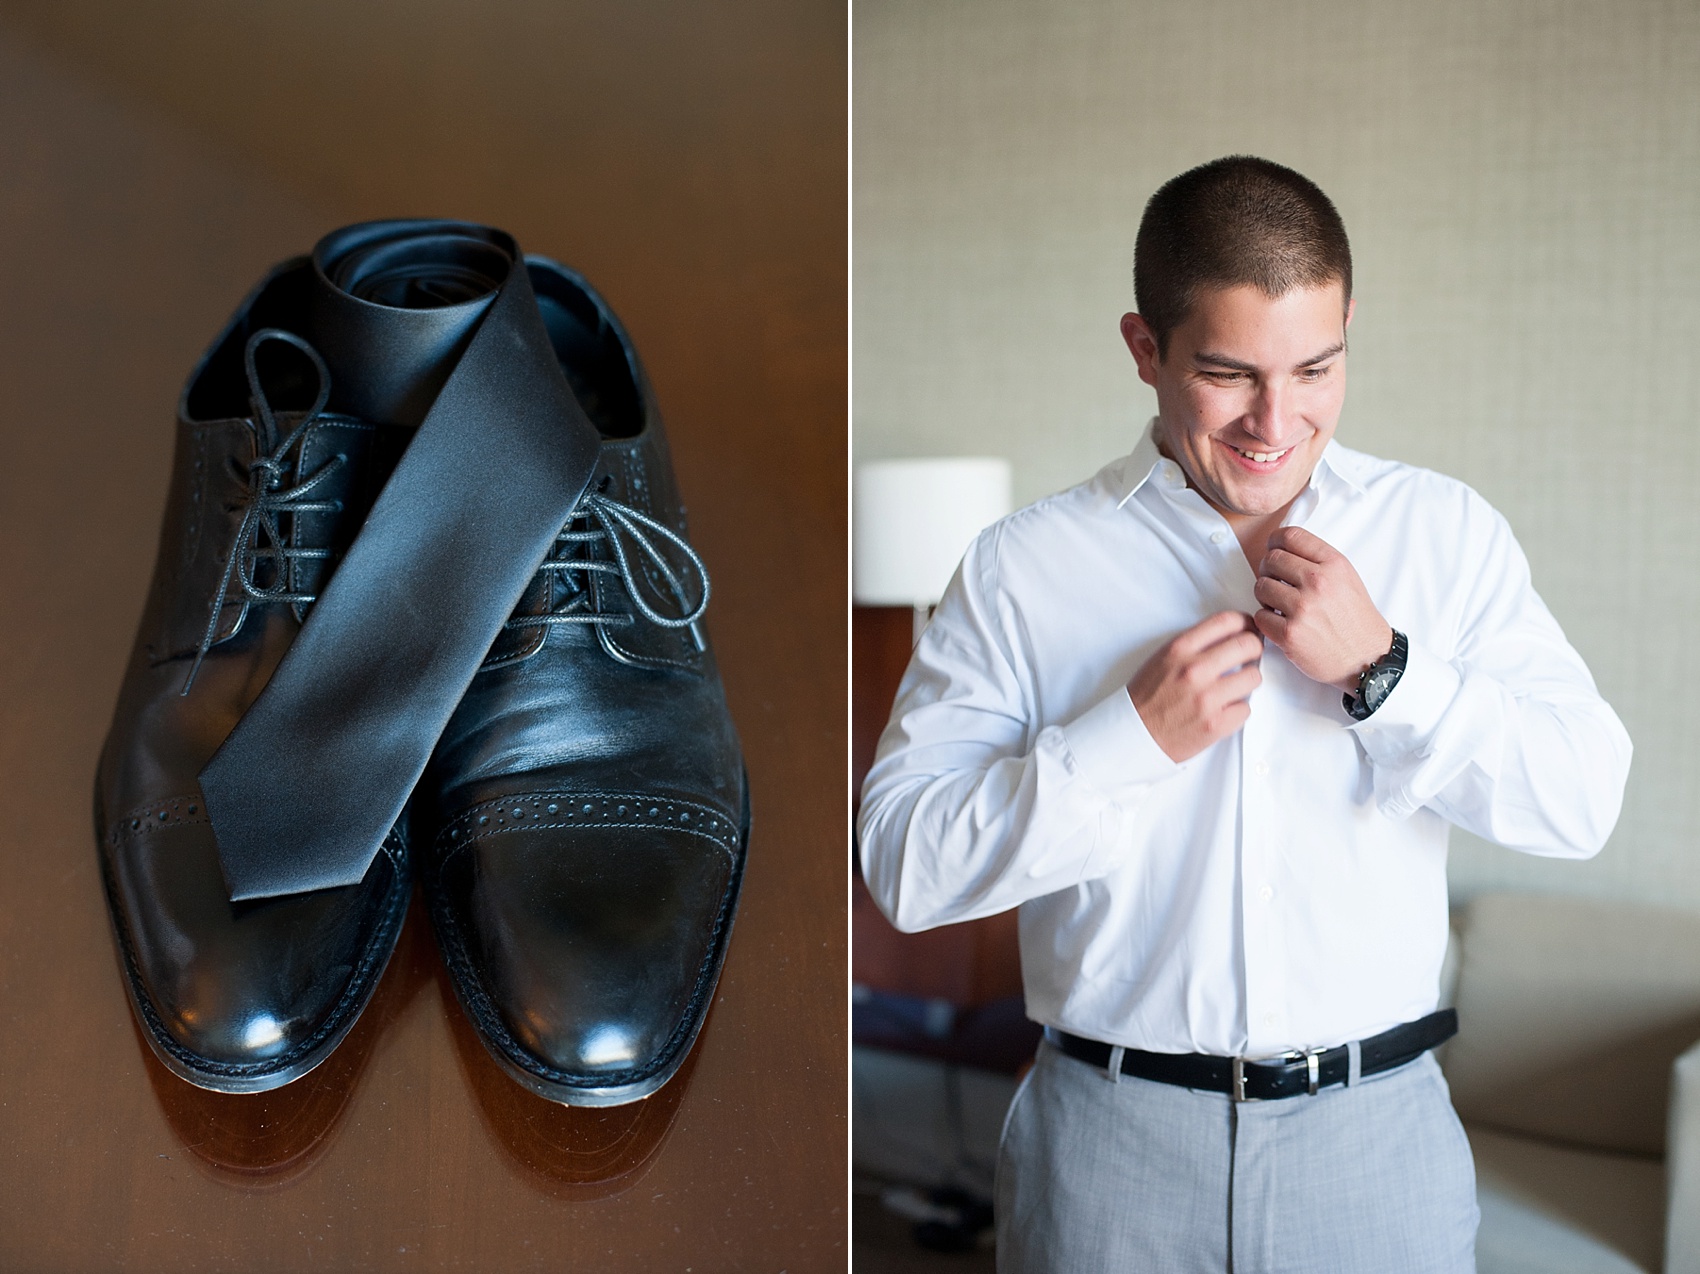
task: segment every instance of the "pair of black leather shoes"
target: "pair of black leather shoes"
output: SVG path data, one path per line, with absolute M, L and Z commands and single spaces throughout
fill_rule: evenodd
M 360 883 L 233 903 L 197 777 L 269 681 L 410 441 L 412 429 L 326 409 L 326 368 L 302 333 L 314 259 L 287 261 L 256 288 L 191 377 L 180 404 L 176 458 L 155 576 L 96 782 L 96 828 L 110 910 L 133 1006 L 154 1052 L 180 1078 L 220 1092 L 262 1092 L 302 1076 L 331 1053 L 364 1009 L 394 948 L 415 878 L 422 880 L 443 957 L 463 1008 L 492 1053 L 516 1079 L 547 1099 L 577 1105 L 616 1105 L 653 1094 L 682 1064 L 705 1017 L 729 938 L 744 862 L 750 810 L 739 747 L 700 620 L 708 577 L 690 547 L 654 396 L 628 338 L 603 301 L 572 270 L 535 256 L 524 261 L 559 366 L 602 441 L 590 483 L 438 739 L 424 776 Z

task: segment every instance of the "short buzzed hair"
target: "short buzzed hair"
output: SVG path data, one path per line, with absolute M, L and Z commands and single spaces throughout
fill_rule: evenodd
M 1273 298 L 1298 288 L 1316 287 L 1339 279 L 1345 303 L 1352 297 L 1351 253 L 1344 225 L 1333 203 L 1313 182 L 1291 169 L 1257 157 L 1238 155 L 1215 160 L 1176 176 L 1159 188 L 1146 205 L 1136 239 L 1134 277 L 1137 309 L 1157 339 L 1159 359 L 1166 356 L 1169 335 L 1186 320 L 1200 291 L 1251 285 Z

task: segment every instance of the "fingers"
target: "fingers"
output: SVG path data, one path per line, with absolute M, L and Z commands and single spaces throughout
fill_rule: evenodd
M 1238 671 L 1220 678 L 1216 690 L 1219 702 L 1225 706 L 1240 702 L 1248 698 L 1262 682 L 1261 670 L 1256 664 L 1247 664 Z
M 1337 556 L 1337 550 L 1319 537 L 1301 527 L 1284 525 L 1271 534 L 1267 542 L 1268 548 L 1272 550 L 1279 549 L 1313 563 L 1322 564 Z
M 1144 664 L 1127 685 L 1128 694 L 1155 742 L 1171 759 L 1182 762 L 1243 725 L 1250 712 L 1245 700 L 1262 681 L 1258 665 L 1264 646 L 1251 615 L 1221 611 L 1175 637 Z
M 1196 686 L 1203 687 L 1220 678 L 1232 669 L 1249 664 L 1254 664 L 1261 658 L 1263 646 L 1261 637 L 1254 631 L 1243 631 L 1226 638 L 1195 656 L 1189 664 L 1187 674 Z
M 1265 638 L 1283 650 L 1287 647 L 1291 621 L 1287 617 L 1268 609 L 1258 611 L 1253 618 L 1256 626 Z
M 1289 551 L 1271 548 L 1259 563 L 1258 574 L 1260 578 L 1272 577 L 1301 588 L 1322 569 L 1322 564 Z
M 1194 655 L 1237 633 L 1251 631 L 1251 618 L 1243 612 L 1225 611 L 1213 615 L 1175 637 L 1169 646 L 1175 654 L 1185 657 Z
M 1301 595 L 1299 587 L 1272 576 L 1263 576 L 1258 579 L 1254 587 L 1254 595 L 1263 607 L 1280 612 L 1284 615 L 1290 615 L 1294 613 Z
M 1252 713 L 1248 702 L 1242 700 L 1227 705 L 1221 712 L 1218 723 L 1221 729 L 1221 738 L 1232 734 L 1243 728 Z

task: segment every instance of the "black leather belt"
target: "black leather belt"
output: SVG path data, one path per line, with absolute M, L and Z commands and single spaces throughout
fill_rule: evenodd
M 1264 1059 L 1231 1058 L 1200 1054 L 1169 1054 L 1122 1048 L 1120 1067 L 1123 1074 L 1169 1084 L 1230 1094 L 1234 1101 L 1270 1100 L 1317 1092 L 1319 1088 L 1347 1082 L 1350 1072 L 1350 1044 L 1328 1049 L 1291 1053 Z M 1458 1030 L 1456 1010 L 1445 1009 L 1357 1042 L 1361 1075 L 1370 1075 L 1406 1064 L 1452 1037 Z M 1100 1068 L 1108 1068 L 1114 1048 L 1109 1044 L 1052 1029 L 1046 1035 L 1063 1053 Z

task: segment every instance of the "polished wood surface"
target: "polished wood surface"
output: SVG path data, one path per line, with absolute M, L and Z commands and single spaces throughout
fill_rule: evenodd
M 0 1271 L 399 1270 L 836 1270 L 846 1266 L 845 583 L 845 22 L 843 5 L 338 4 L 0 3 L 0 785 Z M 345 220 L 418 213 L 483 219 L 584 270 L 628 323 L 656 383 L 714 598 L 708 619 L 750 765 L 755 822 L 744 899 L 714 1008 L 686 1071 L 649 1102 L 608 1111 L 565 1110 L 507 1080 L 460 1017 L 418 905 L 371 1008 L 333 1059 L 301 1082 L 261 1097 L 224 1097 L 185 1086 L 156 1064 L 132 1024 L 100 892 L 90 814 L 92 776 L 147 583 L 165 490 L 177 393 L 193 361 L 261 271 Z

